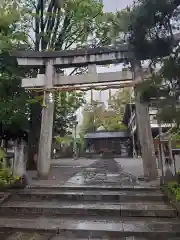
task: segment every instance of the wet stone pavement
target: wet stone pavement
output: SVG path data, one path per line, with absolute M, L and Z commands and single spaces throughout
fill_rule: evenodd
M 52 182 L 48 180 L 44 182 L 40 181 L 34 181 L 29 188 L 17 191 L 11 191 L 9 196 L 5 202 L 1 203 L 0 212 L 0 240 L 74 240 L 81 239 L 108 240 L 112 239 L 133 240 L 153 240 L 157 239 L 168 240 L 180 240 L 180 222 L 177 211 L 169 204 L 159 188 L 148 185 L 139 184 L 133 175 L 124 172 L 122 167 L 113 159 L 100 159 L 90 163 L 73 171 L 66 171 L 65 176 L 60 176 L 63 180 L 56 181 Z M 59 175 L 63 175 L 64 166 L 56 169 Z
M 110 184 L 111 185 L 137 185 L 136 178 L 132 175 L 128 173 L 123 172 L 123 170 L 121 166 L 113 159 L 101 159 L 92 164 L 88 167 L 84 169 L 79 173 L 74 176 L 67 181 L 66 184 L 90 185 Z

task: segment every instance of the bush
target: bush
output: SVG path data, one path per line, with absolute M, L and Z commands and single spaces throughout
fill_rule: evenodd
M 180 184 L 177 183 L 179 182 L 174 181 L 173 182 L 169 182 L 168 185 L 168 190 L 172 192 L 175 196 L 177 201 L 180 201 Z
M 7 187 L 13 185 L 18 179 L 19 181 L 19 177 L 14 177 L 12 172 L 10 168 L 3 168 L 5 169 L 0 169 L 0 189 L 7 188 Z

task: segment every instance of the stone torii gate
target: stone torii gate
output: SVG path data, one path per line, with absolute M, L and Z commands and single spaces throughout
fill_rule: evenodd
M 54 52 L 32 52 L 16 51 L 11 53 L 12 56 L 17 57 L 18 63 L 19 65 L 33 68 L 37 68 L 46 67 L 45 75 L 38 75 L 37 78 L 28 78 L 22 80 L 22 87 L 35 89 L 35 87 L 43 89 L 44 93 L 44 100 L 45 106 L 43 107 L 42 114 L 41 130 L 39 147 L 38 162 L 38 173 L 40 177 L 45 177 L 48 175 L 50 167 L 51 149 L 53 118 L 54 105 L 53 101 L 49 101 L 49 94 L 50 92 L 53 98 L 53 88 L 58 87 L 68 86 L 69 89 L 76 85 L 102 83 L 119 82 L 124 82 L 122 87 L 133 85 L 134 82 L 138 83 L 144 80 L 144 73 L 139 64 L 134 65 L 133 72 L 125 71 L 110 73 L 106 73 L 96 74 L 96 65 L 112 64 L 127 61 L 133 62 L 133 55 L 129 50 L 128 45 L 125 44 L 117 47 L 106 47 L 89 49 L 73 50 Z M 157 176 L 156 159 L 155 160 L 153 145 L 146 143 L 146 139 L 152 138 L 149 119 L 148 108 L 138 101 L 138 94 L 137 96 L 136 107 L 138 122 L 143 161 L 144 174 L 154 180 Z M 56 73 L 56 67 L 63 69 L 64 68 L 81 67 L 84 66 L 88 66 L 88 74 L 69 76 L 63 76 Z

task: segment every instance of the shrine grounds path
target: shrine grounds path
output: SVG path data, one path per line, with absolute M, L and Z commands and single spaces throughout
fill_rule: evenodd
M 36 172 L 32 172 L 32 171 L 28 173 L 30 182 L 30 185 L 40 185 L 49 186 L 53 185 L 74 184 L 80 185 L 89 183 L 96 184 L 108 183 L 111 184 L 129 184 L 127 185 L 137 184 L 137 179 L 139 176 L 143 176 L 143 167 L 141 158 L 125 158 L 105 159 L 95 158 L 93 159 L 81 158 L 77 160 L 71 159 L 53 159 L 52 162 L 49 177 L 47 180 L 36 180 Z M 157 185 L 160 183 L 156 181 L 147 184 Z M 94 180 L 92 183 L 92 178 Z
M 151 182 L 138 182 L 138 176 L 143 175 L 142 163 L 142 159 L 105 159 L 100 158 L 98 159 L 84 159 L 74 160 L 72 159 L 52 160 L 51 169 L 48 180 L 36 180 L 36 172 L 29 172 L 29 187 L 22 190 L 9 190 L 9 196 L 0 206 L 0 240 L 83 240 L 87 239 L 98 240 L 153 240 L 157 239 L 168 240 L 180 240 L 180 222 L 179 213 L 167 200 L 164 194 L 159 187 L 159 181 Z

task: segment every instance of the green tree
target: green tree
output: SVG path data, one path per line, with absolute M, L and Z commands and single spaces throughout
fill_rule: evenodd
M 151 150 L 145 151 L 148 146 L 153 146 L 152 141 L 150 140 L 144 140 L 141 136 L 143 136 L 144 128 L 149 134 L 149 139 L 151 139 L 148 123 L 148 108 L 149 104 L 154 104 L 159 110 L 158 118 L 167 122 L 174 122 L 174 119 L 179 118 L 179 108 L 178 80 L 179 76 L 178 69 L 178 53 L 176 58 L 171 55 L 173 48 L 177 43 L 174 34 L 179 29 L 179 8 L 180 2 L 176 0 L 161 0 L 157 1 L 143 0 L 138 0 L 130 10 L 131 19 L 130 24 L 128 27 L 128 39 L 134 51 L 136 59 L 139 60 L 149 59 L 150 61 L 149 67 L 152 72 L 151 81 L 142 84 L 141 88 L 136 88 L 136 108 L 139 107 L 137 114 L 140 125 L 139 130 L 140 134 L 140 139 L 144 161 L 145 169 L 147 169 L 150 162 L 152 166 L 156 162 L 151 152 Z M 157 63 L 160 63 L 161 68 L 158 74 L 154 74 L 153 69 L 157 67 Z M 142 105 L 146 106 L 143 111 Z M 144 121 L 147 123 L 145 127 Z M 145 153 L 149 151 L 149 154 Z
M 54 123 L 54 135 L 59 135 L 62 137 L 66 135 L 67 134 L 72 134 L 72 130 L 76 121 L 76 112 L 79 108 L 83 104 L 85 103 L 84 94 L 75 92 L 71 92 L 69 93 L 63 92 L 65 93 L 60 93 L 55 95 L 56 99 L 55 101 L 56 105 L 56 109 Z
M 99 126 L 100 127 L 102 124 L 102 116 L 105 109 L 105 106 L 98 101 L 92 101 L 91 103 L 87 103 L 84 108 L 83 111 L 83 120 L 80 127 L 80 132 L 81 134 L 85 134 L 89 132 L 95 132 Z
M 110 38 L 106 34 L 109 28 L 109 24 L 113 22 L 113 14 L 104 14 L 103 11 L 102 5 L 95 0 L 75 0 L 53 1 L 49 0 L 45 1 L 38 0 L 37 2 L 31 0 L 25 1 L 21 1 L 26 10 L 26 12 L 22 21 L 22 27 L 24 27 L 29 38 L 30 47 L 36 51 L 57 50 L 65 50 L 75 48 L 81 48 L 90 45 L 95 46 L 105 44 L 110 42 Z M 40 130 L 41 114 L 41 103 L 31 104 L 31 113 L 30 117 L 31 119 L 30 126 L 31 130 L 29 136 L 29 161 L 32 162 L 34 153 L 38 151 L 38 146 Z M 72 104 L 68 100 L 62 101 L 63 105 L 56 101 L 60 98 L 57 93 L 55 107 L 55 126 L 57 123 L 61 125 L 55 127 L 59 132 L 64 133 L 64 124 L 60 123 L 61 122 L 69 121 L 69 108 L 75 112 L 82 101 L 82 95 L 77 98 L 77 106 L 71 105 L 69 106 L 65 103 Z M 77 74 L 82 71 L 74 69 L 72 73 Z M 44 73 L 44 69 L 41 69 L 41 73 Z M 34 94 L 34 98 L 38 96 L 38 94 Z M 62 94 L 62 98 L 64 99 L 64 94 Z M 63 114 L 67 115 L 60 117 Z
M 170 53 L 171 49 L 171 42 L 173 39 L 173 31 L 176 26 L 177 21 L 178 17 L 177 15 L 179 10 L 178 9 L 179 4 L 180 4 L 178 0 L 161 0 L 157 1 L 145 0 L 138 0 L 136 4 L 132 7 L 131 12 L 131 22 L 128 27 L 129 35 L 129 41 L 133 46 L 136 54 L 136 58 L 141 59 L 141 60 L 148 57 L 152 59 L 157 59 L 157 57 L 165 56 L 166 54 Z
M 123 118 L 123 115 L 121 113 L 117 113 L 117 112 L 111 109 L 106 109 L 108 110 L 105 110 L 101 116 L 101 124 L 104 128 L 104 130 L 109 131 L 118 131 L 125 130 L 126 128 L 122 122 Z
M 83 111 L 83 119 L 82 123 L 80 127 L 80 132 L 84 134 L 90 132 L 95 132 L 98 128 L 102 126 L 105 131 L 116 131 L 125 130 L 126 128 L 123 123 L 122 124 L 126 104 L 129 103 L 130 99 L 130 90 L 128 89 L 121 89 L 115 93 L 109 101 L 108 108 L 107 107 L 106 109 L 104 104 L 99 102 L 100 101 L 94 101 L 90 104 L 86 104 L 86 105 Z
M 133 20 L 129 26 L 129 38 L 134 47 L 137 57 L 142 57 L 149 56 L 151 60 L 150 63 L 150 68 L 153 70 L 159 62 L 161 67 L 158 73 L 152 75 L 151 80 L 142 84 L 140 89 L 142 102 L 155 105 L 158 107 L 159 111 L 158 117 L 160 121 L 172 123 L 179 126 L 179 119 L 180 113 L 178 105 L 179 105 L 179 98 L 180 94 L 179 90 L 180 85 L 179 78 L 180 74 L 179 70 L 180 56 L 179 54 L 180 50 L 179 46 L 176 47 L 177 43 L 175 39 L 176 34 L 179 29 L 179 19 L 180 15 L 179 8 L 180 2 L 175 0 L 167 1 L 154 1 L 147 0 L 143 1 L 138 1 L 139 5 L 135 4 L 131 10 L 131 16 L 133 16 Z M 141 56 L 143 52 L 144 56 Z M 161 58 L 165 56 L 167 58 Z
M 120 89 L 113 95 L 111 99 L 109 99 L 109 107 L 118 113 L 122 113 L 120 114 L 124 115 L 126 105 L 131 102 L 133 101 L 132 94 L 132 89 L 130 88 L 124 88 L 122 89 L 122 88 Z
M 6 136 L 6 138 L 10 137 L 22 137 L 23 131 L 27 130 L 28 120 L 28 103 L 29 95 L 21 87 L 21 78 L 25 75 L 25 71 L 17 68 L 16 60 L 10 57 L 9 52 L 11 49 L 18 47 L 19 41 L 24 42 L 27 40 L 25 34 L 19 30 L 20 18 L 23 13 L 23 9 L 19 5 L 19 1 L 9 1 L 5 0 L 1 1 L 0 10 L 0 125 L 1 137 L 4 137 L 4 133 Z

